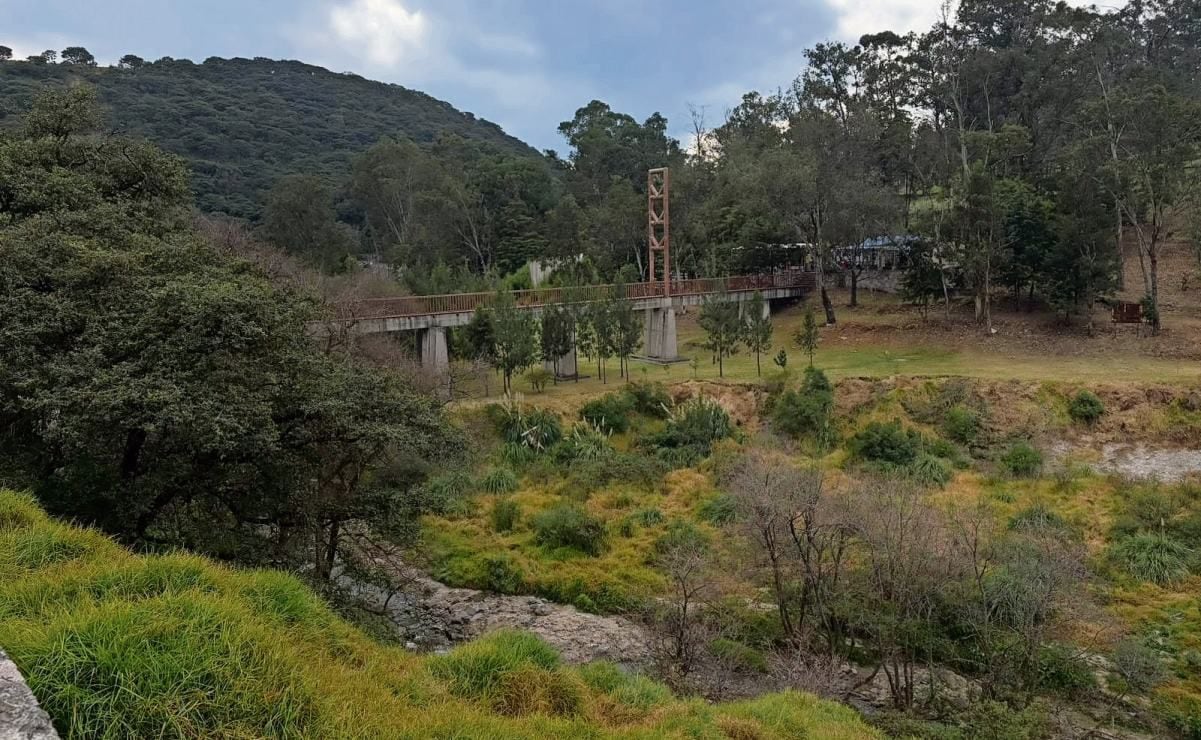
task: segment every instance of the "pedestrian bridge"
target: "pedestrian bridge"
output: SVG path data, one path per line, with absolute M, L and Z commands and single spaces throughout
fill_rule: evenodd
M 635 309 L 646 311 L 645 357 L 666 362 L 677 358 L 675 312 L 677 308 L 698 305 L 717 296 L 722 300 L 746 302 L 757 292 L 762 294 L 767 305 L 774 300 L 802 298 L 815 287 L 815 273 L 794 269 L 769 273 L 713 278 L 674 280 L 667 286 L 662 282 L 587 286 L 572 288 L 546 287 L 512 292 L 517 307 L 538 313 L 544 306 L 583 303 L 615 297 L 630 301 Z M 338 304 L 334 319 L 352 333 L 362 335 L 414 331 L 420 332 L 422 363 L 428 370 L 441 371 L 447 367 L 446 328 L 467 325 L 478 308 L 485 307 L 495 298 L 495 291 L 348 301 Z

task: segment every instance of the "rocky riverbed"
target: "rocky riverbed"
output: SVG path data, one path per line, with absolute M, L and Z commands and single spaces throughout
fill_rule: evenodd
M 645 666 L 650 660 L 647 635 L 640 625 L 623 617 L 595 615 L 533 596 L 510 596 L 462 588 L 453 588 L 418 574 L 410 574 L 404 590 L 391 594 L 375 587 L 340 578 L 340 584 L 355 596 L 388 616 L 401 632 L 410 650 L 440 651 L 489 631 L 502 628 L 524 629 L 538 635 L 560 651 L 564 660 L 573 663 L 608 660 L 633 668 Z
M 1130 478 L 1143 479 L 1154 479 L 1164 483 L 1174 483 L 1196 476 L 1201 476 L 1201 449 L 1159 447 L 1138 443 L 1106 442 L 1093 446 L 1084 441 L 1078 441 L 1074 443 L 1059 442 L 1051 446 L 1051 460 L 1063 464 L 1070 462 L 1083 463 L 1102 473 L 1116 473 Z

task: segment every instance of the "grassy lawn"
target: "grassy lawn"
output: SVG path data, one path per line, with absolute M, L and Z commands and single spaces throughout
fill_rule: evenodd
M 988 337 L 948 332 L 945 338 L 922 324 L 916 314 L 889 311 L 891 298 L 866 298 L 864 306 L 856 310 L 840 309 L 838 326 L 822 328 L 822 342 L 814 361 L 832 377 L 945 376 L 949 375 L 994 379 L 1072 382 L 1121 382 L 1191 384 L 1201 382 L 1201 361 L 1157 356 L 1146 351 L 1136 352 L 1109 336 L 1088 340 L 1072 336 L 1070 354 L 1062 348 L 1069 342 L 1046 336 L 1044 347 L 1029 341 L 1015 341 L 1004 335 Z M 632 378 L 672 383 L 690 379 L 719 380 L 718 368 L 703 345 L 704 334 L 695 323 L 696 311 L 679 319 L 679 353 L 685 358 L 697 360 L 695 369 L 689 361 L 667 366 L 632 360 Z M 763 374 L 776 371 L 771 356 L 785 348 L 790 366 L 801 367 L 808 361 L 791 339 L 804 315 L 799 307 L 792 307 L 774 316 L 775 347 L 761 358 Z M 598 379 L 596 365 L 581 357 L 580 370 L 590 376 L 578 382 L 561 383 L 546 390 L 545 396 L 567 399 L 594 395 L 606 389 Z M 724 381 L 746 382 L 757 380 L 755 356 L 744 350 L 724 362 Z M 609 361 L 609 386 L 620 385 L 616 360 Z M 517 389 L 528 392 L 528 384 L 518 379 Z

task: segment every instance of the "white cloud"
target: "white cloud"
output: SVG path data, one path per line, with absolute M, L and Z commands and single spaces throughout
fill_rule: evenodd
M 333 6 L 328 13 L 328 26 L 333 35 L 345 50 L 375 65 L 390 67 L 419 56 L 424 52 L 430 29 L 426 16 L 420 11 L 410 11 L 397 0 L 352 0 L 348 4 Z
M 11 47 L 13 59 L 22 60 L 34 55 L 40 55 L 46 50 L 53 50 L 58 51 L 68 46 L 74 45 L 72 41 L 66 37 L 59 34 L 41 34 L 22 39 L 0 39 L 0 44 Z
M 887 30 L 903 33 L 910 31 L 921 32 L 927 30 L 942 16 L 943 0 L 825 0 L 826 4 L 836 14 L 837 24 L 834 35 L 839 39 L 855 44 L 862 35 Z M 1111 0 L 1066 0 L 1070 6 L 1083 7 L 1095 4 L 1103 10 L 1116 4 Z M 952 0 L 948 13 L 953 17 L 956 5 Z
M 836 34 L 838 38 L 855 43 L 863 34 L 889 30 L 901 33 L 928 29 L 940 16 L 941 0 L 825 0 L 837 17 Z

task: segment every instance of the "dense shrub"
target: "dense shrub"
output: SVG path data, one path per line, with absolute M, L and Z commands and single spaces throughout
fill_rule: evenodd
M 554 412 L 544 409 L 532 409 L 524 412 L 517 404 L 508 405 L 492 404 L 487 409 L 486 413 L 506 443 L 524 446 L 537 451 L 543 451 L 549 449 L 562 438 L 562 428 L 558 417 Z
M 953 471 L 951 465 L 941 458 L 927 453 L 921 453 L 908 467 L 908 473 L 911 478 L 922 485 L 944 487 L 949 483 L 953 476 Z
M 643 526 L 652 526 L 664 522 L 664 515 L 658 508 L 650 508 L 639 511 L 633 515 L 634 521 Z
M 767 673 L 769 668 L 766 657 L 762 651 L 746 645 L 737 641 L 725 638 L 718 638 L 708 645 L 711 654 L 737 669 L 748 672 Z
M 1077 697 L 1097 687 L 1097 682 L 1091 666 L 1084 659 L 1080 651 L 1065 645 L 1051 644 L 1040 648 L 1036 657 L 1035 669 L 1037 673 L 1034 684 L 1038 689 L 1069 697 Z
M 492 526 L 496 532 L 505 533 L 513 531 L 520 519 L 521 511 L 520 505 L 510 499 L 502 499 L 495 503 L 490 514 Z
M 978 399 L 974 398 L 969 382 L 961 378 L 954 378 L 939 384 L 930 380 L 918 389 L 901 395 L 901 404 L 912 418 L 918 422 L 933 425 L 943 422 L 952 408 L 959 406 L 972 407 L 978 403 Z
M 632 397 L 624 393 L 610 393 L 598 398 L 594 399 L 584 404 L 580 411 L 580 417 L 594 427 L 607 434 L 622 433 L 628 430 L 630 421 L 629 417 L 635 407 Z
M 887 423 L 872 422 L 850 439 L 849 447 L 852 457 L 865 461 L 885 463 L 897 466 L 906 466 L 915 461 L 922 447 L 921 436 L 916 431 L 904 429 L 898 419 Z
M 1005 470 L 1015 477 L 1034 477 L 1042 470 L 1043 458 L 1040 451 L 1027 442 L 1021 441 L 1011 446 L 1001 458 L 1000 463 Z
M 980 431 L 981 421 L 979 413 L 973 409 L 963 405 L 956 405 L 949 409 L 943 423 L 943 431 L 949 439 L 964 445 L 974 445 Z
M 552 455 L 556 462 L 563 463 L 571 463 L 581 461 L 605 459 L 612 456 L 614 451 L 609 442 L 607 435 L 595 426 L 588 424 L 576 424 L 571 431 L 552 451 Z
M 672 698 L 671 692 L 664 686 L 642 676 L 630 673 L 611 663 L 602 661 L 597 661 L 581 666 L 578 670 L 581 679 L 591 688 L 606 694 L 623 706 L 642 711 L 646 711 L 656 706 L 669 702 Z
M 487 556 L 484 562 L 485 584 L 488 589 L 497 593 L 510 594 L 516 594 L 525 591 L 526 587 L 524 572 L 514 559 L 506 553 Z
M 481 477 L 478 484 L 480 489 L 490 494 L 504 494 L 516 491 L 519 485 L 517 477 L 511 470 L 502 467 L 490 470 Z
M 524 373 L 523 377 L 530 386 L 533 391 L 541 394 L 554 378 L 553 372 L 542 367 L 534 367 Z
M 654 548 L 657 554 L 662 555 L 678 549 L 697 549 L 702 550 L 708 547 L 709 537 L 690 521 L 681 519 L 674 519 L 669 523 L 665 532 L 657 538 L 654 544 Z
M 572 548 L 593 556 L 599 555 L 603 551 L 605 540 L 605 528 L 603 522 L 589 514 L 580 506 L 564 502 L 537 514 L 532 521 L 536 541 L 539 545 L 555 548 L 561 547 Z
M 793 390 L 785 390 L 772 406 L 772 423 L 779 432 L 795 438 L 811 434 L 821 436 L 827 432 L 829 424 L 829 416 L 833 400 L 818 394 L 806 394 Z
M 1070 531 L 1071 527 L 1064 518 L 1041 503 L 1037 503 L 1020 511 L 1010 518 L 1008 525 L 1010 530 L 1037 532 L 1043 531 L 1064 532 Z
M 625 387 L 624 391 L 630 399 L 633 410 L 648 417 L 664 419 L 670 416 L 673 403 L 671 396 L 663 384 L 654 382 L 639 381 L 630 383 Z
M 644 443 L 655 447 L 688 451 L 689 456 L 705 457 L 710 454 L 713 442 L 734 436 L 735 430 L 732 422 L 725 410 L 716 401 L 703 397 L 697 397 L 678 406 L 662 432 L 648 436 Z
M 1174 583 L 1188 576 L 1193 555 L 1192 551 L 1187 546 L 1175 539 L 1162 534 L 1152 533 L 1141 533 L 1127 538 L 1111 546 L 1110 551 L 1111 558 L 1137 579 L 1163 585 Z
M 733 522 L 736 516 L 737 506 L 735 498 L 727 493 L 719 493 L 719 494 L 701 503 L 697 511 L 699 517 L 708 523 L 719 526 Z
M 472 478 L 466 473 L 459 470 L 430 478 L 415 491 L 414 501 L 419 513 L 430 513 L 442 515 L 460 510 L 473 488 Z
M 1068 410 L 1069 416 L 1078 423 L 1093 424 L 1105 413 L 1104 404 L 1096 394 L 1088 390 L 1079 390 L 1069 403 Z
M 571 466 L 568 483 L 571 488 L 590 492 L 614 483 L 625 483 L 645 488 L 654 487 L 671 467 L 665 460 L 640 454 L 615 452 L 608 456 L 579 461 Z

